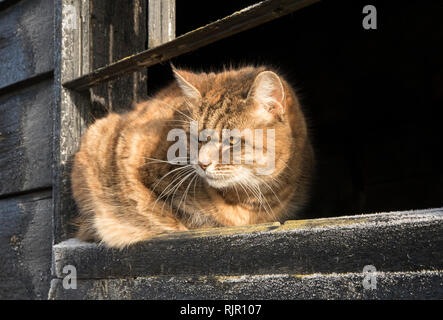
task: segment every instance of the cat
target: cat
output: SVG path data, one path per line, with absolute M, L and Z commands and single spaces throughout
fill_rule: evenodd
M 271 68 L 249 66 L 228 69 L 218 73 L 198 73 L 172 68 L 176 80 L 147 101 L 134 105 L 134 109 L 124 114 L 111 113 L 91 125 L 82 138 L 79 151 L 75 154 L 71 178 L 73 195 L 79 210 L 76 236 L 79 240 L 100 242 L 110 247 L 123 248 L 162 233 L 200 228 L 249 225 L 284 220 L 296 217 L 307 201 L 314 168 L 314 153 L 308 133 L 307 124 L 295 92 L 284 78 Z M 191 159 L 191 143 L 178 145 L 177 139 L 168 139 L 172 130 L 177 130 L 197 144 L 197 156 Z M 214 136 L 207 137 L 207 141 L 199 141 L 198 134 L 206 129 L 223 137 L 224 128 L 238 133 L 221 142 Z M 174 146 L 181 146 L 181 156 L 171 161 L 169 157 Z M 237 135 L 248 130 L 262 134 L 261 145 L 259 141 L 260 135 Z M 221 161 L 221 156 L 227 152 L 229 161 Z M 192 133 L 191 122 L 197 130 L 197 137 Z M 266 173 L 259 173 L 257 169 L 270 168 Z M 233 161 L 234 154 L 238 157 L 237 162 Z

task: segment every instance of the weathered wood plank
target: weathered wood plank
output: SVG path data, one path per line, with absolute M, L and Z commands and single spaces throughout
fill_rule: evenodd
M 93 70 L 107 65 L 134 53 L 141 52 L 146 49 L 147 37 L 147 28 L 146 24 L 147 8 L 146 0 L 127 1 L 123 0 L 112 1 L 104 0 L 92 0 L 90 5 L 89 12 L 84 14 L 90 16 L 89 36 L 90 42 L 88 48 L 90 69 Z M 146 70 L 142 70 L 133 74 L 112 81 L 95 88 L 91 89 L 91 97 L 92 109 L 118 112 L 127 110 L 132 107 L 133 102 L 138 102 L 147 99 L 147 77 Z
M 18 2 L 22 0 L 0 0 L 0 10 L 4 10 Z
M 51 194 L 49 190 L 44 192 L 36 193 L 24 196 L 0 200 L 0 255 L 1 259 L 0 268 L 0 299 L 46 299 L 49 288 L 50 280 L 52 237 Z
M 148 31 L 148 48 L 150 49 L 172 40 L 175 38 L 176 25 L 175 0 L 163 0 L 165 1 L 148 0 L 148 15 L 147 19 Z M 153 85 L 153 79 L 148 78 L 147 84 L 148 88 L 148 93 L 152 94 L 151 91 L 155 91 L 155 85 Z M 155 84 L 159 80 L 156 76 Z
M 76 290 L 64 289 L 61 279 L 53 279 L 48 299 L 71 299 L 75 300 L 92 299 L 126 299 L 199 300 L 217 299 L 238 300 L 261 300 L 272 299 L 276 300 L 335 299 L 443 299 L 443 271 L 425 271 L 422 272 L 376 273 L 376 289 L 365 289 L 363 285 L 364 273 L 299 275 L 295 274 L 267 275 L 247 275 L 226 277 L 220 276 L 188 277 L 171 277 L 167 276 L 126 279 L 78 280 Z M 164 316 L 179 314 L 179 309 L 165 311 Z
M 76 90 L 83 90 L 132 72 L 137 71 L 177 56 L 197 49 L 206 45 L 240 32 L 244 31 L 292 12 L 317 2 L 320 0 L 266 0 L 237 12 L 229 16 L 178 37 L 173 40 L 166 43 L 120 60 L 105 67 L 97 69 L 86 75 L 77 78 L 73 78 L 63 83 L 65 87 Z
M 76 207 L 71 194 L 70 177 L 72 158 L 79 146 L 81 137 L 89 124 L 109 110 L 120 111 L 127 109 L 135 101 L 146 98 L 146 72 L 140 72 L 87 92 L 79 93 L 63 88 L 60 84 L 69 79 L 87 73 L 93 68 L 99 67 L 121 58 L 131 52 L 145 49 L 146 41 L 146 0 L 128 1 L 110 1 L 98 0 L 90 1 L 56 0 L 55 40 L 56 48 L 56 88 L 54 118 L 54 221 L 56 242 L 69 237 L 73 231 L 71 221 L 76 212 Z
M 0 196 L 51 186 L 52 180 L 52 129 L 53 95 L 53 78 L 0 97 Z
M 0 89 L 33 76 L 53 70 L 53 15 L 54 9 L 52 0 L 28 0 L 26 1 L 21 1 L 15 5 L 9 6 L 6 10 L 0 11 Z
M 99 278 L 118 278 L 160 275 L 214 275 L 271 274 L 290 273 L 301 274 L 362 272 L 365 265 L 373 265 L 380 271 L 391 272 L 427 270 L 443 270 L 443 209 L 430 210 L 311 220 L 289 221 L 282 225 L 274 224 L 235 228 L 221 228 L 169 234 L 119 251 L 90 243 L 84 243 L 73 239 L 54 246 L 54 254 L 56 275 L 62 279 L 64 265 L 74 265 L 77 269 L 77 276 L 82 279 Z
M 169 41 L 173 40 L 175 37 L 175 0 L 165 0 L 161 1 L 153 0 L 148 0 L 148 48 L 153 48 Z
M 71 161 L 73 155 L 78 149 L 81 138 L 91 120 L 91 113 L 89 92 L 79 93 L 63 88 L 61 83 L 67 79 L 81 75 L 89 70 L 89 57 L 85 56 L 88 51 L 82 48 L 89 46 L 89 39 L 83 32 L 81 15 L 85 10 L 85 6 L 89 6 L 89 1 L 63 0 L 55 0 L 55 84 L 55 93 L 54 97 L 55 103 L 53 118 L 54 173 L 53 178 L 53 212 L 54 238 L 56 243 L 68 237 L 72 231 L 71 221 L 76 209 L 71 194 L 70 179 Z

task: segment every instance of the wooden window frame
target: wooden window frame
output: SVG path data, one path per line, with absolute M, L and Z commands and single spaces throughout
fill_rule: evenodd
M 70 174 L 70 161 L 80 145 L 80 140 L 90 121 L 91 105 L 90 91 L 100 85 L 132 73 L 143 72 L 146 68 L 197 49 L 217 41 L 263 24 L 320 1 L 321 0 L 267 0 L 259 2 L 214 22 L 175 38 L 175 0 L 147 0 L 148 12 L 148 49 L 91 71 L 91 58 L 91 6 L 92 0 L 56 0 L 55 28 L 56 60 L 55 83 L 54 140 L 53 208 L 54 230 L 54 244 L 67 239 L 72 231 L 70 225 L 75 208 L 71 193 L 69 174 Z
M 99 299 L 108 298 L 119 299 L 131 297 L 147 299 L 170 298 L 199 298 L 296 299 L 327 298 L 374 299 L 410 298 L 412 293 L 417 297 L 441 297 L 442 266 L 441 251 L 443 220 L 443 208 L 335 217 L 323 219 L 298 220 L 240 227 L 231 227 L 171 233 L 121 250 L 71 239 L 70 225 L 75 209 L 70 186 L 70 161 L 80 145 L 80 140 L 92 118 L 93 105 L 91 97 L 114 81 L 120 81 L 132 76 L 133 95 L 147 93 L 146 68 L 275 19 L 319 1 L 315 0 L 265 0 L 207 25 L 175 38 L 175 0 L 133 0 L 140 3 L 145 1 L 148 10 L 147 47 L 132 55 L 95 68 L 93 41 L 91 34 L 91 0 L 55 0 L 55 42 L 56 50 L 54 79 L 55 83 L 53 182 L 53 204 L 54 234 L 52 280 L 48 299 Z M 362 289 L 362 269 L 366 266 L 376 266 L 380 283 L 384 283 L 379 291 Z M 65 290 L 63 285 L 66 265 L 78 266 L 79 290 Z M 76 29 L 71 26 L 72 19 L 68 11 L 75 12 Z

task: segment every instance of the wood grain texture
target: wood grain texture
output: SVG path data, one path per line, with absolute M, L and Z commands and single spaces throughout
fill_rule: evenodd
M 161 1 L 153 0 L 148 0 L 148 48 L 153 48 L 157 46 L 172 40 L 175 38 L 175 0 L 165 0 Z
M 83 29 L 72 23 L 72 21 L 81 21 L 80 14 L 85 10 L 84 6 L 89 6 L 89 1 L 61 0 L 55 0 L 55 85 L 53 120 L 53 162 L 54 169 L 53 182 L 53 211 L 54 239 L 55 243 L 68 237 L 72 232 L 71 221 L 76 209 L 75 204 L 72 198 L 69 178 L 70 174 L 72 156 L 78 149 L 81 137 L 91 120 L 91 113 L 89 91 L 81 94 L 63 88 L 61 84 L 64 80 L 81 74 L 89 69 L 89 59 L 82 54 L 88 51 L 82 49 L 89 45 L 89 37 L 84 37 Z
M 50 277 L 52 240 L 51 191 L 46 191 L 13 198 L 0 200 L 0 254 L 1 258 L 0 269 L 0 299 L 46 299 L 49 288 Z
M 54 168 L 54 214 L 55 238 L 57 242 L 72 235 L 73 227 L 71 223 L 76 213 L 76 208 L 71 192 L 70 174 L 72 167 L 72 157 L 78 149 L 81 137 L 89 124 L 109 111 L 121 112 L 130 108 L 133 102 L 145 99 L 147 92 L 145 71 L 128 76 L 89 91 L 80 93 L 69 90 L 60 85 L 67 79 L 79 76 L 93 69 L 107 64 L 126 55 L 130 52 L 146 49 L 146 0 L 128 1 L 109 1 L 101 0 L 85 1 L 61 0 L 56 2 L 56 89 L 54 119 Z M 81 21 L 81 28 L 75 27 L 69 22 L 73 20 Z M 72 18 L 73 13 L 78 15 Z
M 52 127 L 53 95 L 52 78 L 20 90 L 14 91 L 9 94 L 0 97 L 0 196 L 22 192 L 51 186 L 52 180 Z
M 128 56 L 145 50 L 147 41 L 147 28 L 146 24 L 147 8 L 146 0 L 127 1 L 123 0 L 112 1 L 104 0 L 92 0 L 89 10 L 90 21 L 89 32 L 90 43 L 89 48 L 89 62 L 91 70 L 102 67 Z M 100 110 L 118 112 L 125 111 L 132 107 L 133 102 L 138 102 L 147 99 L 147 73 L 145 69 L 94 88 L 90 90 L 91 96 L 92 110 L 100 117 Z
M 165 235 L 120 251 L 95 244 L 82 242 L 72 239 L 54 246 L 55 269 L 58 277 L 63 278 L 62 267 L 69 264 L 77 267 L 77 277 L 82 279 L 99 278 L 118 278 L 165 275 L 186 276 L 264 274 L 297 274 L 362 272 L 364 265 L 374 265 L 378 271 L 391 272 L 398 272 L 428 270 L 443 270 L 443 209 L 428 210 L 312 220 L 289 221 L 282 225 L 273 224 L 244 227 L 211 229 Z
M 97 85 L 101 83 L 115 79 L 126 74 L 141 70 L 145 68 L 199 48 L 219 40 L 249 29 L 315 3 L 320 0 L 266 0 L 237 12 L 229 16 L 187 33 L 168 42 L 148 50 L 127 57 L 109 65 L 95 70 L 89 74 L 63 82 L 63 85 L 68 88 L 81 91 Z
M 443 272 L 433 271 L 419 272 L 377 273 L 377 289 L 364 289 L 362 283 L 365 276 L 361 273 L 337 274 L 316 274 L 307 276 L 294 274 L 248 275 L 225 277 L 218 276 L 188 277 L 165 276 L 157 277 L 144 277 L 133 279 L 94 279 L 78 281 L 76 290 L 64 290 L 61 279 L 54 279 L 51 284 L 49 299 L 55 300 L 60 299 L 82 300 L 87 299 L 149 299 L 176 300 L 180 299 L 191 300 L 225 299 L 230 300 L 272 300 L 340 299 L 443 299 Z M 178 308 L 163 311 L 163 316 L 172 318 L 178 314 Z M 222 313 L 214 311 L 216 315 Z
M 54 9 L 52 0 L 26 0 L 7 7 L 7 9 L 0 11 L 0 88 L 2 88 L 34 76 L 43 73 L 53 70 L 53 15 Z

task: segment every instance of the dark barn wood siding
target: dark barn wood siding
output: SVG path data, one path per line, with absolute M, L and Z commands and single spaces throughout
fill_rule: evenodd
M 2 261 L 0 265 L 0 299 L 46 299 L 49 288 L 51 260 L 52 238 L 52 228 L 51 207 L 52 203 L 50 190 L 22 196 L 9 198 L 0 200 L 0 253 Z
M 93 0 L 90 7 L 91 23 L 90 42 L 89 51 L 90 57 L 89 62 L 91 71 L 142 51 L 146 49 L 147 35 L 146 17 L 147 13 L 146 4 L 145 0 L 126 1 L 124 0 L 111 1 L 105 0 Z M 93 110 L 101 109 L 110 110 L 117 112 L 125 111 L 132 107 L 132 103 L 146 99 L 147 95 L 147 82 L 146 80 L 147 74 L 146 71 L 136 72 L 107 83 L 91 90 L 91 101 Z
M 52 175 L 51 170 L 52 148 L 51 142 L 52 138 L 52 123 L 51 116 L 53 104 L 53 93 L 52 80 L 46 80 L 41 82 L 7 94 L 0 96 L 0 147 L 0 196 L 51 186 Z
M 71 170 L 73 156 L 79 147 L 80 139 L 87 126 L 97 118 L 105 115 L 107 111 L 122 112 L 131 107 L 133 102 L 146 99 L 147 92 L 146 69 L 102 85 L 84 93 L 78 93 L 63 87 L 61 83 L 90 72 L 94 69 L 101 67 L 133 53 L 145 50 L 147 43 L 147 30 L 146 23 L 147 9 L 146 0 L 127 1 L 123 0 L 110 1 L 106 0 L 97 0 L 78 2 L 70 0 L 57 1 L 55 30 L 56 62 L 56 109 L 54 113 L 54 151 L 54 225 L 55 243 L 73 236 L 72 218 L 76 213 L 76 208 L 72 197 L 69 177 Z M 67 7 L 74 4 L 77 11 L 82 13 L 82 28 L 60 27 L 66 19 Z
M 24 0 L 20 1 L 0 1 L 0 260 L 0 299 L 47 299 L 51 275 L 52 219 L 52 135 L 54 100 L 54 83 L 53 79 L 54 61 L 54 0 Z
M 14 5 L 7 8 L 0 12 L 0 88 L 2 88 L 45 72 L 52 71 L 53 67 L 53 0 L 36 0 L 28 1 L 21 1 Z
M 277 40 L 281 29 L 273 33 L 271 24 L 255 31 L 261 37 L 245 50 L 229 41 L 233 35 L 314 3 L 319 0 L 267 0 L 243 10 L 175 39 L 175 0 L 0 0 L 0 299 L 123 298 L 313 298 L 441 298 L 442 294 L 442 213 L 442 209 L 351 217 L 295 221 L 235 229 L 199 230 L 160 238 L 120 251 L 67 239 L 73 236 L 71 220 L 76 213 L 70 185 L 71 160 L 88 125 L 108 111 L 122 112 L 155 91 L 155 86 L 147 81 L 147 68 L 176 57 L 179 64 L 192 56 L 183 54 L 198 49 L 193 66 L 206 66 L 205 56 L 215 61 L 232 55 L 234 51 L 242 55 L 252 52 L 254 59 L 263 53 L 267 31 Z M 312 41 L 317 29 L 308 34 L 301 16 L 296 16 L 301 28 L 292 27 L 291 36 L 312 60 L 301 59 L 285 46 L 283 51 L 271 45 L 274 59 L 279 60 L 278 51 L 290 52 L 290 61 L 302 61 L 314 85 L 314 95 L 329 100 L 317 103 L 317 125 L 328 132 L 325 152 L 319 156 L 320 167 L 325 163 L 323 181 L 340 182 L 342 187 L 322 185 L 326 191 L 313 201 L 320 204 L 317 215 L 344 214 L 343 208 L 355 207 L 358 213 L 379 203 L 398 209 L 399 202 L 413 209 L 421 204 L 407 197 L 411 185 L 421 193 L 440 201 L 441 189 L 440 158 L 413 152 L 437 147 L 437 138 L 428 139 L 426 149 L 414 133 L 404 134 L 405 126 L 395 127 L 397 131 L 386 135 L 386 128 L 358 142 L 359 148 L 348 150 L 337 128 L 347 122 L 357 124 L 349 131 L 358 133 L 359 117 L 345 108 L 354 104 L 348 89 L 356 93 L 354 97 L 367 96 L 357 104 L 369 112 L 363 115 L 371 119 L 378 96 L 357 91 L 352 73 L 342 73 L 341 79 L 351 78 L 353 82 L 329 87 L 330 71 L 322 62 L 326 52 L 335 52 L 331 43 L 340 43 L 326 33 L 326 41 Z M 380 290 L 373 293 L 361 292 L 361 267 L 366 264 L 375 264 L 380 271 Z M 79 286 L 78 290 L 63 290 L 63 267 L 68 264 L 79 267 Z M 409 46 L 411 37 L 408 33 L 408 46 L 397 59 L 408 61 L 411 49 L 423 51 L 423 46 Z M 333 107 L 334 91 L 346 95 L 344 107 Z M 350 50 L 339 50 L 355 57 L 354 41 L 348 42 Z M 186 14 L 182 7 L 179 12 L 198 27 L 198 20 Z M 158 74 L 150 67 L 148 76 L 158 82 Z M 441 32 L 434 28 L 433 48 Z M 371 60 L 387 51 L 365 55 Z M 202 6 L 197 15 L 209 17 Z M 309 21 L 321 21 L 316 13 L 311 20 L 307 11 Z M 317 84 L 328 83 L 329 92 Z M 300 45 L 305 33 L 308 45 Z M 331 207 L 344 199 L 344 206 Z M 351 161 L 343 162 L 345 152 Z M 327 16 L 335 18 L 326 7 Z M 387 160 L 384 155 L 397 154 Z M 219 1 L 226 9 L 229 3 Z M 442 55 L 433 49 L 436 58 Z M 417 149 L 407 149 L 416 143 Z M 344 54 L 342 62 L 349 62 Z

